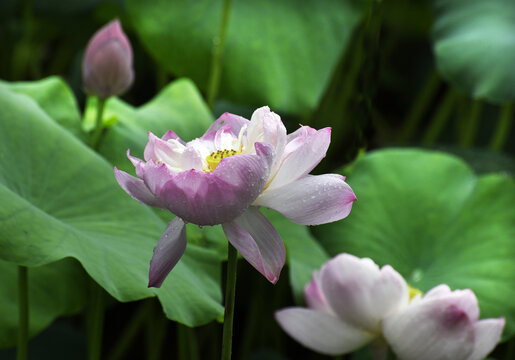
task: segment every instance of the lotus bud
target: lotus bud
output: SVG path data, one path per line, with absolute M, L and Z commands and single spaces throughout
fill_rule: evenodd
M 127 37 L 122 30 L 119 20 L 115 19 L 95 33 L 89 42 L 86 50 L 82 66 L 84 88 L 87 93 L 94 94 L 102 98 L 106 98 L 123 94 L 131 85 L 134 78 L 133 63 L 133 56 L 131 46 Z

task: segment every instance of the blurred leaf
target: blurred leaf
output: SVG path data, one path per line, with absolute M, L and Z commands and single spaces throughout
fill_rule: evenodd
M 483 98 L 495 103 L 503 103 L 515 99 L 515 73 L 512 68 L 515 61 L 515 2 L 511 0 L 436 0 L 436 17 L 433 29 L 434 41 L 434 50 L 436 57 L 438 69 L 444 78 L 463 89 L 475 98 Z
M 477 177 L 465 163 L 455 157 L 437 152 L 417 150 L 394 150 L 374 151 L 342 171 L 359 198 L 348 219 L 314 228 L 318 238 L 331 255 L 347 252 L 363 257 L 370 257 L 380 264 L 390 264 L 404 276 L 410 284 L 424 291 L 444 282 L 454 289 L 470 288 L 475 292 L 479 300 L 482 318 L 505 316 L 507 321 L 505 336 L 512 336 L 515 331 L 515 287 L 515 207 L 515 181 L 511 178 L 497 174 Z
M 60 77 L 52 76 L 39 81 L 29 82 L 16 82 L 12 83 L 0 81 L 0 86 L 5 86 L 10 90 L 14 92 L 24 94 L 30 97 L 37 102 L 40 108 L 51 118 L 74 135 L 80 138 L 84 138 L 84 135 L 80 127 L 81 123 L 81 119 L 77 104 L 74 95 L 65 82 Z
M 52 323 L 59 316 L 72 314 L 82 309 L 86 295 L 85 273 L 77 262 L 68 258 L 57 262 L 38 267 L 32 267 L 28 269 L 30 315 L 29 332 L 31 336 L 35 335 Z M 0 348 L 14 346 L 17 341 L 18 315 L 18 268 L 16 264 L 0 260 L 0 274 L 1 279 L 0 294 Z
M 0 210 L 0 256 L 3 260 L 30 266 L 43 265 L 67 257 L 73 257 L 79 260 L 90 275 L 113 296 L 120 301 L 130 301 L 152 296 L 157 293 L 169 318 L 191 326 L 205 323 L 213 319 L 222 312 L 219 273 L 219 261 L 215 250 L 202 249 L 192 243 L 182 259 L 159 290 L 147 289 L 149 263 L 153 248 L 166 225 L 152 210 L 136 202 L 123 192 L 114 179 L 112 166 L 60 127 L 28 97 L 10 92 L 0 86 L 0 196 L 2 203 Z M 178 299 L 175 294 L 187 293 L 187 299 Z M 189 259 L 194 253 L 195 259 Z
M 327 254 L 314 237 L 311 235 L 306 226 L 296 224 L 292 222 L 279 213 L 269 209 L 262 209 L 262 211 L 278 231 L 285 244 L 287 251 L 287 261 L 290 268 L 290 281 L 295 299 L 297 303 L 302 303 L 304 299 L 303 291 L 306 284 L 311 281 L 313 271 L 320 268 L 321 266 L 328 258 Z
M 465 161 L 477 174 L 485 174 L 494 172 L 508 175 L 513 177 L 515 174 L 515 159 L 509 155 L 478 148 L 466 148 L 455 146 L 440 146 L 436 149 L 450 153 L 459 157 Z
M 355 0 L 303 1 L 287 0 L 278 2 L 272 0 L 258 1 L 233 1 L 228 25 L 220 92 L 220 97 L 234 102 L 255 106 L 269 105 L 275 111 L 302 114 L 315 108 L 339 59 L 345 50 L 354 29 L 361 19 L 363 3 Z M 160 65 L 174 75 L 191 77 L 201 89 L 206 90 L 210 68 L 213 44 L 218 34 L 222 11 L 222 1 L 185 1 L 167 2 L 156 0 L 146 1 L 126 0 L 127 11 L 136 31 L 144 44 Z
M 206 131 L 213 121 L 210 111 L 193 83 L 187 79 L 181 79 L 175 81 L 162 90 L 154 99 L 141 107 L 135 108 L 119 99 L 115 98 L 108 100 L 104 114 L 104 119 L 115 115 L 119 120 L 112 129 L 108 130 L 99 151 L 105 158 L 122 170 L 134 173 L 134 167 L 125 154 L 129 148 L 133 156 L 142 157 L 144 148 L 148 140 L 148 131 L 153 132 L 156 136 L 160 137 L 169 130 L 173 130 L 184 142 L 200 136 Z

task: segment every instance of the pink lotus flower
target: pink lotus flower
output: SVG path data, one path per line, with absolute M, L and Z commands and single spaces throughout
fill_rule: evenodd
M 86 50 L 82 66 L 82 72 L 85 91 L 97 95 L 102 98 L 107 98 L 114 95 L 120 95 L 126 91 L 132 83 L 134 76 L 132 65 L 133 56 L 131 46 L 121 27 L 119 20 L 117 19 L 111 22 L 97 31 L 89 42 Z
M 422 298 L 414 299 L 408 307 L 387 317 L 383 322 L 383 330 L 385 338 L 400 359 L 435 360 L 479 360 L 485 358 L 500 340 L 505 323 L 504 318 L 479 320 L 479 311 L 477 299 L 472 290 L 461 290 L 451 291 L 447 285 L 439 285 L 431 290 Z
M 285 260 L 285 248 L 280 236 L 268 220 L 259 212 L 259 207 L 263 206 L 277 210 L 295 223 L 313 225 L 339 220 L 347 216 L 356 197 L 343 176 L 332 174 L 313 176 L 307 174 L 324 158 L 330 142 L 330 127 L 317 131 L 305 125 L 288 136 L 280 117 L 263 106 L 254 112 L 250 121 L 239 116 L 226 113 L 216 120 L 202 137 L 186 143 L 170 130 L 160 139 L 149 132 L 149 141 L 144 152 L 144 161 L 128 155 L 136 169 L 137 178 L 115 168 L 115 176 L 121 187 L 135 199 L 147 205 L 167 209 L 176 215 L 170 223 L 156 246 L 150 268 L 149 286 L 159 287 L 183 254 L 186 246 L 185 222 L 201 225 L 221 225 L 230 243 L 241 253 L 243 257 L 272 283 L 277 281 Z
M 324 354 L 335 355 L 353 352 L 364 345 L 380 338 L 382 332 L 381 325 L 384 318 L 407 306 L 409 299 L 409 292 L 407 284 L 401 275 L 388 265 L 380 269 L 371 259 L 365 258 L 361 259 L 349 254 L 341 254 L 325 263 L 319 271 L 315 271 L 312 281 L 306 286 L 304 294 L 308 308 L 297 307 L 287 308 L 276 312 L 275 317 L 282 328 L 291 336 L 306 347 Z

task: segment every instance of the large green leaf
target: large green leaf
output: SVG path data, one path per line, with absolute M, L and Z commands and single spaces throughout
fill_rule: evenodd
M 148 270 L 153 248 L 166 225 L 153 211 L 135 201 L 122 191 L 114 179 L 112 166 L 52 120 L 35 102 L 26 96 L 13 93 L 2 87 L 0 91 L 0 196 L 2 203 L 0 210 L 0 259 L 33 267 L 68 257 L 73 257 L 79 260 L 90 275 L 113 296 L 121 301 L 129 301 L 148 297 L 157 293 L 169 317 L 189 325 L 196 325 L 210 321 L 221 313 L 219 282 L 219 261 L 215 250 L 200 249 L 192 243 L 182 260 L 178 264 L 160 290 L 156 291 L 147 288 Z M 179 293 L 187 289 L 189 301 L 177 302 L 170 294 Z M 198 253 L 202 261 L 188 258 Z
M 343 171 L 358 198 L 350 215 L 346 220 L 314 228 L 317 236 L 331 255 L 347 252 L 363 257 L 370 257 L 380 264 L 390 264 L 404 276 L 410 284 L 425 291 L 441 283 L 448 283 L 453 289 L 471 288 L 478 296 L 482 317 L 506 317 L 507 323 L 505 334 L 510 337 L 515 331 L 515 213 L 515 182 L 512 178 L 498 174 L 476 176 L 466 164 L 453 156 L 437 152 L 417 150 L 394 150 L 376 151 L 365 156 Z
M 352 0 L 306 1 L 287 0 L 279 1 L 269 0 L 259 1 L 244 0 L 233 1 L 228 26 L 221 82 L 220 97 L 239 103 L 255 106 L 269 105 L 276 111 L 300 114 L 315 108 L 341 55 L 345 50 L 353 30 L 360 20 L 362 12 L 362 2 Z M 195 1 L 165 1 L 153 0 L 147 1 L 127 0 L 126 4 L 129 16 L 141 40 L 160 65 L 174 75 L 191 77 L 202 90 L 207 88 L 213 44 L 218 33 L 222 14 L 222 1 L 199 0 Z
M 434 50 L 439 71 L 446 79 L 455 84 L 476 98 L 484 98 L 495 103 L 502 103 L 515 99 L 515 73 L 512 68 L 515 61 L 515 2 L 511 0 L 435 0 L 436 16 L 433 30 L 434 40 Z
M 30 82 L 18 82 L 12 83 L 0 81 L 0 86 L 6 86 L 12 91 L 27 95 L 37 102 L 40 108 L 52 119 L 76 136 L 83 139 L 86 137 L 81 130 L 81 118 L 74 95 L 65 82 L 59 77 L 53 76 L 38 81 Z
M 77 262 L 69 258 L 39 267 L 33 267 L 28 270 L 29 298 L 30 311 L 29 332 L 32 337 L 49 325 L 57 316 L 73 314 L 83 307 L 86 294 L 85 277 L 83 270 Z M 16 345 L 18 322 L 18 290 L 17 265 L 12 263 L 0 260 L 0 309 L 0 348 Z

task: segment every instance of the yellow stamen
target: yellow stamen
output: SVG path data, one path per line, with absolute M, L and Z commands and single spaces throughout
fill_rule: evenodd
M 409 299 L 410 301 L 413 300 L 414 297 L 420 294 L 420 296 L 423 296 L 423 292 L 420 290 L 409 285 L 408 284 L 409 292 Z
M 213 172 L 216 168 L 222 159 L 226 158 L 230 156 L 241 154 L 241 152 L 236 150 L 218 150 L 218 151 L 211 153 L 206 159 L 206 160 L 208 164 L 208 170 L 205 172 Z

